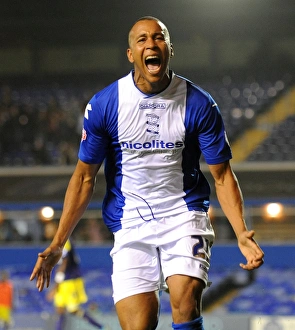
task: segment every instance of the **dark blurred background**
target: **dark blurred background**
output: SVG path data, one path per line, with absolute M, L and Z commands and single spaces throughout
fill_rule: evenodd
M 244 73 L 268 75 L 273 74 L 294 73 L 294 40 L 295 34 L 294 19 L 295 1 L 287 0 L 243 0 L 221 0 L 149 1 L 75 1 L 68 2 L 38 1 L 14 2 L 2 0 L 0 6 L 1 76 L 18 78 L 22 76 L 31 82 L 37 79 L 63 77 L 78 74 L 90 74 L 95 80 L 107 83 L 118 76 L 125 74 L 129 67 L 125 55 L 128 31 L 136 19 L 145 15 L 151 15 L 161 18 L 170 30 L 176 53 L 175 61 L 171 63 L 178 71 L 188 73 L 191 77 L 200 81 L 229 73 L 237 70 Z M 79 83 L 79 79 L 75 78 L 74 84 Z
M 295 2 L 290 0 L 197 0 L 107 1 L 103 0 L 67 1 L 13 1 L 1 0 L 0 5 L 0 240 L 4 256 L 10 247 L 34 247 L 46 244 L 52 235 L 51 224 L 58 221 L 61 211 L 64 192 L 76 161 L 85 106 L 93 94 L 114 80 L 128 73 L 131 67 L 126 57 L 128 31 L 136 19 L 146 15 L 156 16 L 166 24 L 170 32 L 175 52 L 170 67 L 177 73 L 187 77 L 210 92 L 220 107 L 234 155 L 233 164 L 244 194 L 246 222 L 255 229 L 257 239 L 262 243 L 284 248 L 284 255 L 278 256 L 283 260 L 290 260 L 285 272 L 290 278 L 294 277 L 295 191 Z M 100 171 L 93 200 L 73 235 L 80 246 L 104 246 L 112 243 L 112 235 L 106 229 L 101 218 L 101 204 L 105 187 L 103 175 Z M 278 283 L 275 266 L 271 263 L 254 285 L 249 287 L 248 296 L 260 289 L 265 292 L 268 285 L 276 287 L 271 293 L 278 309 L 272 309 L 273 299 L 261 294 L 261 301 L 270 301 L 260 313 L 268 315 L 290 315 L 295 313 L 295 288 L 293 284 Z M 216 242 L 227 247 L 235 240 L 213 192 L 212 198 L 211 217 L 216 230 Z M 244 291 L 224 306 L 229 312 L 256 313 L 258 308 L 248 301 Z M 205 174 L 212 184 L 206 165 L 202 164 Z M 11 260 L 11 273 L 18 277 Z M 6 267 L 5 262 L 0 260 L 0 267 Z M 277 303 L 281 296 L 289 298 Z M 19 307 L 24 303 L 20 296 Z M 263 330 L 257 326 L 250 329 Z M 20 263 L 25 269 L 29 265 Z
M 287 91 L 294 82 L 295 60 L 295 46 L 294 1 L 258 0 L 237 1 L 229 0 L 141 1 L 78 1 L 65 2 L 39 1 L 4 1 L 0 2 L 0 78 L 1 94 L 0 125 L 1 131 L 0 164 L 5 166 L 26 165 L 67 165 L 75 163 L 77 147 L 80 138 L 81 122 L 85 104 L 94 93 L 109 83 L 127 73 L 132 68 L 126 58 L 127 36 L 130 28 L 135 20 L 144 15 L 155 15 L 166 23 L 170 31 L 176 54 L 170 65 L 178 73 L 187 77 L 209 91 L 217 101 L 222 111 L 231 143 L 235 141 L 273 101 L 281 94 Z M 252 160 L 265 159 L 263 146 L 254 155 L 250 155 L 251 149 L 244 154 Z M 271 160 L 295 160 L 286 147 L 284 155 L 270 156 Z

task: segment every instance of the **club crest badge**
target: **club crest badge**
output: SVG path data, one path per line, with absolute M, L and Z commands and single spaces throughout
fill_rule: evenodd
M 160 117 L 155 114 L 151 113 L 153 114 L 147 114 L 146 116 L 147 132 L 153 134 L 159 134 L 159 121 Z

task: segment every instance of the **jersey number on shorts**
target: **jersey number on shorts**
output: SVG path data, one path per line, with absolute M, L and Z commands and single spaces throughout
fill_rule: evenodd
M 197 243 L 193 245 L 192 250 L 193 256 L 197 258 L 201 258 L 207 260 L 205 261 L 209 262 L 209 252 L 210 254 L 209 247 L 209 241 L 201 236 L 199 235 L 190 236 L 198 241 Z

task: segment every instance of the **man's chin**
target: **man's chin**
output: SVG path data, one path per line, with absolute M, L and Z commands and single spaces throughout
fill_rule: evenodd
M 149 70 L 147 70 L 149 74 L 149 75 L 154 76 L 161 76 L 161 69 L 159 68 L 160 69 L 152 70 L 147 69 Z
M 148 70 L 146 77 L 149 78 L 147 79 L 153 81 L 158 82 L 162 80 L 165 79 L 165 72 L 164 72 L 161 70 Z

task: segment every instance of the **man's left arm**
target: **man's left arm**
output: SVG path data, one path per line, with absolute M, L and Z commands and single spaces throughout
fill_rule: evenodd
M 238 181 L 232 169 L 229 161 L 223 163 L 214 165 L 208 165 L 215 182 L 216 194 L 221 207 L 224 213 L 231 225 L 234 231 L 238 241 L 238 246 L 248 262 L 245 264 L 240 264 L 241 267 L 246 270 L 251 270 L 260 267 L 263 263 L 264 253 L 254 239 L 254 230 L 248 230 L 244 219 L 244 204 L 242 195 Z

